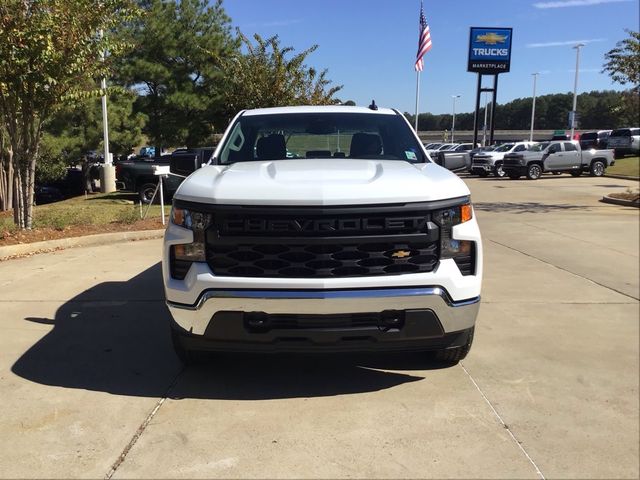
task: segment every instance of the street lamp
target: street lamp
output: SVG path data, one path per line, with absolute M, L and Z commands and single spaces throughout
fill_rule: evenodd
M 461 95 L 452 95 L 453 103 L 453 108 L 452 127 L 451 131 L 452 133 L 451 138 L 451 142 L 454 143 L 455 137 L 455 114 L 456 116 L 455 109 L 456 99 L 461 97 Z
M 536 87 L 537 77 L 540 73 L 538 72 L 532 74 L 533 78 L 533 98 L 532 103 L 531 124 L 530 137 L 529 142 L 533 142 L 534 123 L 535 117 L 536 92 Z
M 579 43 L 572 47 L 572 48 L 576 49 L 576 64 L 574 85 L 573 108 L 570 116 L 571 126 L 571 135 L 570 139 L 573 140 L 574 133 L 576 121 L 577 99 L 577 89 L 579 73 L 580 48 L 586 45 L 582 43 Z

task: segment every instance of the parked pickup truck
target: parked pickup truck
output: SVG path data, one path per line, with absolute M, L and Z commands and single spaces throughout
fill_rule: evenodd
M 154 166 L 162 166 L 177 165 L 174 169 L 178 175 L 171 175 L 163 180 L 164 190 L 168 197 L 171 197 L 185 177 L 192 171 L 195 165 L 199 166 L 210 159 L 214 149 L 212 146 L 207 148 L 185 149 L 180 149 L 169 155 L 164 155 L 158 158 L 154 157 L 137 157 L 116 163 L 116 179 L 123 184 L 125 190 L 138 193 L 139 198 L 142 203 L 147 204 L 151 202 L 154 193 L 158 182 L 158 177 L 154 173 Z M 192 166 L 185 171 L 180 170 L 180 166 L 185 163 Z
M 186 363 L 197 360 L 200 351 L 281 352 L 322 352 L 400 350 L 426 351 L 445 364 L 457 363 L 470 351 L 480 299 L 482 268 L 482 242 L 466 184 L 454 174 L 433 163 L 406 118 L 398 110 L 337 106 L 301 106 L 241 111 L 232 121 L 210 161 L 190 175 L 174 194 L 172 211 L 164 239 L 162 266 L 166 301 L 171 314 L 172 340 L 177 355 Z
M 608 141 L 608 148 L 614 149 L 616 158 L 621 158 L 626 154 L 631 154 L 638 155 L 640 152 L 640 128 L 620 128 L 622 129 L 613 130 L 610 135 Z
M 584 172 L 588 172 L 593 176 L 603 176 L 607 167 L 615 163 L 613 150 L 582 150 L 578 141 L 553 141 L 538 143 L 532 146 L 529 150 L 505 155 L 502 168 L 510 179 L 518 179 L 523 175 L 532 180 L 538 179 L 544 172 L 561 173 L 569 173 L 573 176 L 578 177 Z
M 485 177 L 491 173 L 497 177 L 504 177 L 505 173 L 502 167 L 503 160 L 506 154 L 511 153 L 517 153 L 526 151 L 534 142 L 518 142 L 516 143 L 509 143 L 501 145 L 491 151 L 479 152 L 474 155 L 472 159 L 470 171 L 473 174 Z
M 472 143 L 463 143 L 451 148 L 447 150 L 439 151 L 431 155 L 438 164 L 454 172 L 463 171 L 467 171 L 471 166 L 471 151 L 479 146 Z

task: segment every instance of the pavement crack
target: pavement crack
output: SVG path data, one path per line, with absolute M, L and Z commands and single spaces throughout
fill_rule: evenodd
M 144 432 L 149 424 L 167 399 L 169 395 L 169 393 L 176 384 L 179 377 L 184 371 L 184 366 L 175 376 L 165 392 L 164 396 L 158 400 L 154 407 L 136 431 L 117 459 L 104 477 L 105 480 L 110 480 L 125 460 L 127 455 Z
M 531 457 L 522 444 L 516 437 L 509 425 L 506 424 L 501 416 L 481 389 L 477 383 L 462 363 L 459 364 L 472 383 L 490 408 L 497 419 L 498 419 L 502 426 L 507 432 L 515 444 L 521 451 L 534 468 L 538 476 L 543 480 L 545 480 L 545 477 L 535 462 Z
M 496 241 L 492 239 L 488 240 L 493 243 L 501 246 L 521 254 L 539 261 L 545 264 L 578 277 L 607 289 L 610 290 L 637 301 L 640 300 L 640 298 L 633 296 L 614 288 L 572 271 L 547 261 L 528 253 L 518 249 L 502 243 Z

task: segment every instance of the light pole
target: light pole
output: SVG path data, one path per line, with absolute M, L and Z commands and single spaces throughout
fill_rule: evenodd
M 461 97 L 461 95 L 452 95 L 453 103 L 453 108 L 452 125 L 451 134 L 452 132 L 451 138 L 451 142 L 454 143 L 455 137 L 455 114 L 456 116 L 455 109 L 456 99 Z
M 115 168 L 112 163 L 109 149 L 108 126 L 107 106 L 106 87 L 106 79 L 104 76 L 101 80 L 101 86 L 102 94 L 101 99 L 102 107 L 103 129 L 104 157 L 104 163 L 100 170 L 100 189 L 102 193 L 109 193 L 115 191 Z M 105 57 L 105 51 L 101 51 L 101 59 L 104 63 Z M 102 39 L 104 34 L 102 29 L 99 29 L 99 38 Z
M 570 139 L 573 140 L 574 132 L 576 123 L 577 107 L 577 91 L 579 72 L 580 50 L 581 46 L 582 47 L 586 45 L 582 43 L 579 43 L 572 47 L 572 48 L 576 49 L 576 66 L 575 73 L 574 88 L 573 105 L 572 112 L 570 117 L 571 125 L 571 135 Z
M 533 142 L 534 123 L 535 117 L 536 92 L 536 87 L 537 77 L 540 73 L 538 72 L 532 74 L 533 78 L 533 96 L 532 103 L 531 124 L 530 137 L 529 142 Z

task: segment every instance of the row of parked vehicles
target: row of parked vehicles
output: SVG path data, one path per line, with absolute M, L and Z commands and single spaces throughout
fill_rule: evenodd
M 576 177 L 585 172 L 595 176 L 603 175 L 607 167 L 613 165 L 616 158 L 620 158 L 626 154 L 637 154 L 640 150 L 640 128 L 627 128 L 610 131 L 585 132 L 581 135 L 579 141 L 570 139 L 564 135 L 545 142 L 510 142 L 488 147 L 480 147 L 471 143 L 455 144 L 430 144 L 424 145 L 433 160 L 450 170 L 457 172 L 466 172 L 483 177 L 490 175 L 515 179 L 525 176 L 530 179 L 538 179 L 544 172 L 558 173 L 569 173 Z

